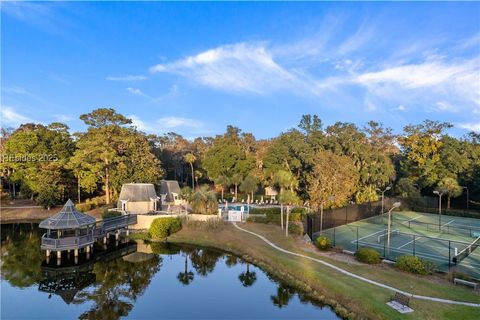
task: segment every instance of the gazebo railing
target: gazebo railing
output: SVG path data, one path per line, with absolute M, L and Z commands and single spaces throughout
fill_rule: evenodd
M 92 234 L 72 237 L 58 238 L 49 238 L 47 234 L 44 234 L 41 239 L 41 248 L 45 250 L 46 249 L 52 250 L 67 249 L 74 249 L 83 247 L 94 243 L 94 238 Z
M 78 249 L 94 243 L 97 238 L 104 237 L 106 233 L 121 229 L 137 223 L 137 215 L 124 215 L 122 216 L 116 217 L 97 222 L 97 223 L 93 230 L 86 235 L 55 238 L 52 237 L 47 234 L 44 234 L 41 239 L 41 248 L 44 250 L 53 250 Z

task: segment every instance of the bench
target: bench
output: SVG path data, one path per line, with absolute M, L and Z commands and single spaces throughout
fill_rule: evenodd
M 399 303 L 403 306 L 409 306 L 410 298 L 410 297 L 401 293 L 397 292 L 396 292 L 394 297 L 393 297 L 392 301 L 395 301 Z
M 409 307 L 410 297 L 406 295 L 399 292 L 396 292 L 394 297 L 386 304 L 390 306 L 390 307 L 403 314 L 413 312 L 414 310 Z
M 478 283 L 473 282 L 465 280 L 463 280 L 458 278 L 454 278 L 454 283 L 455 285 L 460 284 L 471 287 L 475 290 L 477 289 L 478 285 Z

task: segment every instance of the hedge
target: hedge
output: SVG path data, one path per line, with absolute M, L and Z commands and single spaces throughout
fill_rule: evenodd
M 122 212 L 116 211 L 109 211 L 108 209 L 104 209 L 102 213 L 102 219 L 107 219 L 117 217 L 122 215 Z
M 266 215 L 266 218 L 258 217 L 253 217 L 248 220 L 254 222 L 267 223 L 271 223 L 275 224 L 280 225 L 281 219 L 280 213 L 281 209 L 278 207 L 273 207 L 269 208 L 251 208 L 249 213 L 254 215 L 258 214 L 262 214 Z M 296 207 L 290 210 L 289 221 L 294 222 L 302 222 L 302 215 L 305 211 L 304 208 Z M 285 211 L 286 213 L 286 209 L 284 206 L 284 221 L 285 223 L 286 216 Z
M 100 197 L 89 198 L 91 199 L 86 199 L 85 203 L 78 204 L 76 205 L 76 209 L 82 212 L 86 212 L 106 204 L 104 196 L 98 196 Z
M 289 232 L 290 234 L 302 236 L 304 234 L 304 230 L 303 223 L 299 222 L 291 222 L 293 223 L 289 223 L 289 228 L 288 226 Z
M 369 264 L 376 264 L 380 263 L 380 256 L 379 252 L 374 249 L 365 247 L 364 248 L 360 248 L 355 254 L 356 259 L 361 262 Z
M 404 255 L 399 257 L 394 265 L 400 270 L 412 273 L 417 274 L 423 275 L 432 274 L 435 269 L 435 265 L 432 262 L 423 260 L 415 256 Z
M 182 222 L 180 218 L 172 217 L 168 217 L 164 218 L 158 218 L 153 221 L 149 229 L 149 233 L 152 239 L 156 240 L 163 239 L 174 233 L 178 232 L 182 227 Z

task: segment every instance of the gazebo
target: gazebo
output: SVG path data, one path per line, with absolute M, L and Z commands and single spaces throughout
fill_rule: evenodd
M 61 252 L 65 250 L 74 250 L 75 256 L 78 256 L 78 250 L 82 248 L 86 248 L 86 252 L 90 252 L 90 248 L 93 247 L 94 239 L 94 232 L 97 220 L 93 217 L 77 211 L 73 202 L 69 199 L 59 213 L 41 222 L 39 227 L 48 231 L 42 236 L 41 243 L 41 249 L 46 251 L 47 258 L 52 250 L 57 252 L 57 258 L 61 258 Z

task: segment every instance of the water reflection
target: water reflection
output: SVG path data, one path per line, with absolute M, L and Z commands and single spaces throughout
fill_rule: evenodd
M 255 272 L 251 272 L 249 269 L 249 264 L 247 261 L 246 266 L 246 271 L 241 273 L 238 277 L 240 281 L 244 287 L 249 287 L 253 285 L 257 279 L 256 274 Z
M 16 295 L 28 305 L 30 299 L 42 301 L 42 297 L 46 297 L 51 307 L 45 306 L 45 301 L 41 302 L 43 310 L 40 315 L 48 318 L 59 317 L 49 309 L 61 308 L 64 316 L 71 318 L 73 312 L 79 319 L 117 319 L 123 317 L 144 317 L 151 318 L 156 313 L 160 312 L 158 304 L 165 303 L 162 309 L 166 317 L 176 316 L 175 297 L 180 295 L 188 300 L 192 310 L 203 310 L 205 318 L 214 311 L 208 305 L 211 301 L 207 296 L 218 295 L 216 299 L 237 298 L 245 301 L 255 295 L 250 308 L 241 312 L 265 312 L 264 317 L 275 318 L 287 315 L 284 310 L 296 296 L 294 308 L 300 308 L 301 312 L 320 310 L 325 306 L 314 304 L 320 308 L 315 310 L 309 298 L 299 293 L 248 263 L 237 257 L 217 250 L 186 245 L 181 246 L 163 243 L 126 242 L 108 246 L 96 245 L 88 260 L 83 254 L 76 262 L 72 256 L 64 256 L 59 267 L 55 258 L 47 262 L 40 248 L 41 233 L 34 224 L 2 225 L 1 261 L 2 271 L 2 316 L 23 318 L 15 309 L 16 300 L 12 295 Z M 227 315 L 232 306 L 225 304 L 215 305 L 215 312 L 225 309 Z M 37 287 L 37 291 L 15 291 L 15 288 L 33 288 Z M 261 296 L 267 299 L 271 309 L 266 309 Z M 54 297 L 59 297 L 65 307 L 60 307 Z M 9 294 L 4 294 L 5 284 L 10 285 Z M 328 310 L 328 318 L 337 318 L 332 312 Z M 278 314 L 273 311 L 282 309 L 282 313 Z M 254 287 L 254 291 L 242 292 Z M 184 317 L 196 317 L 193 313 Z M 148 302 L 138 304 L 141 299 Z M 76 310 L 70 306 L 80 306 Z

